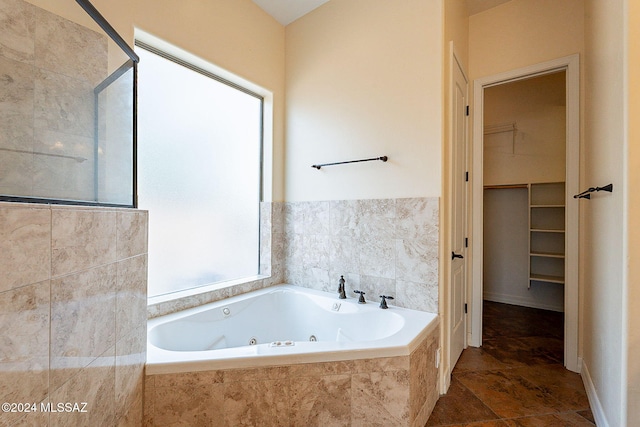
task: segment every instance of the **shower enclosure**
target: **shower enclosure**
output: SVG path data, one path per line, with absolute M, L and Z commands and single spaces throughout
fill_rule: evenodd
M 135 89 L 137 56 L 87 0 L 46 2 L 37 0 L 0 0 L 0 201 L 7 201 L 135 207 L 136 203 L 135 176 Z

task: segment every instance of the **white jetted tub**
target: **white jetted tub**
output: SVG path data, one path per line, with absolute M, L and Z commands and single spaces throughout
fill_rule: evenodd
M 146 375 L 262 366 L 335 361 L 370 358 L 408 356 L 437 326 L 437 315 L 429 313 L 389 306 L 387 310 L 380 309 L 378 303 L 357 304 L 357 298 L 338 299 L 338 295 L 290 285 L 280 285 L 149 320 Z

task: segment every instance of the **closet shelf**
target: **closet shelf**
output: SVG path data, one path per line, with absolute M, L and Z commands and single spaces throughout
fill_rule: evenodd
M 530 252 L 530 256 L 535 257 L 556 258 L 560 258 L 562 259 L 566 257 L 563 253 L 543 252 L 532 252 L 534 251 Z
M 552 283 L 560 284 L 564 284 L 564 277 L 560 276 L 555 276 L 536 274 L 531 274 L 530 276 L 530 280 L 533 281 Z
M 566 231 L 562 229 L 539 229 L 531 228 L 530 230 L 531 232 L 546 233 L 563 233 Z
M 529 184 L 529 278 L 528 289 L 533 282 L 564 284 L 565 258 L 565 206 L 566 202 L 564 182 Z

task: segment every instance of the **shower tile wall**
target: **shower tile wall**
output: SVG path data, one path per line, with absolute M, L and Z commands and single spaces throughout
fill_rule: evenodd
M 93 196 L 93 171 L 94 103 L 93 88 L 107 76 L 107 37 L 21 0 L 0 0 L 0 76 L 0 168 L 0 194 L 41 197 L 91 200 Z M 31 152 L 79 157 L 86 160 L 79 161 L 72 159 L 36 154 Z
M 39 412 L 29 414 L 5 413 L 0 414 L 0 426 L 14 425 L 23 417 L 19 425 L 140 425 L 142 421 L 142 393 L 146 344 L 146 306 L 147 212 L 138 210 L 61 207 L 41 205 L 2 203 L 0 210 L 0 402 L 35 403 Z M 41 402 L 56 404 L 60 402 L 87 402 L 87 413 L 42 413 Z
M 438 254 L 439 198 L 403 198 L 399 199 L 382 199 L 308 202 L 290 202 L 284 204 L 285 282 L 336 293 L 340 276 L 345 276 L 348 297 L 354 297 L 354 288 L 366 292 L 366 300 L 378 302 L 380 294 L 391 295 L 396 299 L 392 303 L 402 307 L 438 313 Z

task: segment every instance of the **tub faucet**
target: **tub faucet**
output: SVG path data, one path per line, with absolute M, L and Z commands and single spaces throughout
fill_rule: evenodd
M 387 299 L 391 300 L 395 299 L 391 296 L 382 295 L 378 296 L 381 298 L 380 306 L 378 306 L 382 309 L 388 309 L 387 303 L 386 301 Z
M 343 276 L 342 275 L 339 281 L 338 294 L 339 292 L 339 299 L 345 299 L 347 298 L 345 292 L 345 281 Z
M 358 304 L 365 304 L 366 302 L 365 297 L 364 299 L 365 292 L 359 290 L 355 290 L 352 292 L 359 294 Z

